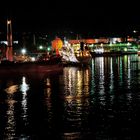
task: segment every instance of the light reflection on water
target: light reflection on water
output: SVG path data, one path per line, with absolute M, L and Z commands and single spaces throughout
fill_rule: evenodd
M 85 69 L 83 72 L 83 69 L 79 69 L 74 67 L 68 67 L 64 68 L 64 78 L 63 76 L 64 80 L 63 78 L 64 89 L 62 90 L 66 91 L 64 93 L 65 98 L 75 98 L 82 97 L 84 94 L 84 96 L 89 94 L 89 69 Z
M 91 66 L 83 67 L 64 67 L 63 74 L 45 77 L 41 79 L 27 75 L 21 76 L 17 76 L 14 78 L 0 79 L 0 138 L 12 140 L 13 139 L 60 139 L 72 140 L 77 139 L 90 139 L 107 140 L 114 139 L 112 140 L 121 139 L 136 139 L 139 135 L 138 130 L 140 103 L 140 58 L 136 55 L 125 55 L 127 56 L 111 57 L 97 57 L 91 60 Z
M 26 77 L 23 76 L 22 78 L 22 82 L 20 86 L 20 90 L 22 93 L 22 98 L 21 105 L 22 111 L 21 116 L 24 122 L 25 127 L 28 123 L 28 119 L 27 118 L 28 116 L 27 109 L 28 111 L 27 102 L 28 104 L 27 99 L 27 91 L 29 90 L 29 86 L 26 82 Z

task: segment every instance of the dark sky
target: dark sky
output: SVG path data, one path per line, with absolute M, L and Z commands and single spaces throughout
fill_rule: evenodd
M 36 1 L 32 2 L 28 0 L 23 2 L 21 1 L 15 3 L 11 2 L 6 6 L 8 7 L 1 7 L 0 12 L 0 22 L 1 28 L 2 26 L 5 22 L 6 18 L 10 15 L 12 17 L 13 25 L 14 30 L 19 31 L 42 31 L 46 32 L 48 31 L 50 32 L 66 30 L 88 34 L 96 34 L 98 35 L 103 34 L 101 35 L 108 34 L 115 34 L 119 33 L 120 34 L 126 32 L 130 32 L 135 29 L 139 30 L 140 28 L 140 16 L 139 7 L 135 4 L 125 5 L 121 3 L 118 1 L 112 1 L 112 3 L 105 1 L 106 2 L 96 1 L 78 1 L 74 0 L 68 1 L 55 1 L 51 0 L 47 1 Z

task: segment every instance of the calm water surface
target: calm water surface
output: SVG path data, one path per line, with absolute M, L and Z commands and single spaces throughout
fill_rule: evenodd
M 0 140 L 46 140 L 50 139 L 61 140 L 79 140 L 77 139 L 86 140 L 128 140 L 132 139 L 140 140 L 139 128 L 140 116 L 139 114 L 140 110 L 140 58 L 136 55 L 124 55 L 126 56 L 112 57 L 97 57 L 92 60 L 90 66 L 86 67 L 64 67 L 63 74 L 43 76 L 43 78 L 36 74 L 32 75 L 24 74 L 22 75 L 0 76 Z

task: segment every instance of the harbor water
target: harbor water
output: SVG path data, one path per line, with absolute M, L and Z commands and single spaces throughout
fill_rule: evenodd
M 38 73 L 33 74 L 11 75 L 0 76 L 0 140 L 53 140 L 51 139 L 59 140 L 128 140 L 132 139 L 133 140 L 140 139 L 139 129 L 140 115 L 140 56 L 133 54 L 134 55 L 129 55 L 106 57 L 97 57 L 93 58 L 88 66 L 67 66 L 63 68 L 63 74 L 45 75 L 44 77 L 40 77 Z

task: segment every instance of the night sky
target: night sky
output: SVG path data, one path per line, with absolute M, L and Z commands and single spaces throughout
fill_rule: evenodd
M 43 32 L 68 31 L 94 36 L 94 35 L 101 36 L 107 35 L 111 35 L 115 36 L 117 34 L 129 33 L 134 30 L 140 30 L 140 15 L 139 8 L 137 4 L 124 5 L 118 1 L 112 1 L 112 3 L 91 1 L 73 1 L 75 0 L 67 1 L 54 1 L 48 0 L 50 1 L 33 1 L 35 2 L 27 1 L 23 1 L 25 2 L 20 1 L 17 3 L 10 3 L 5 7 L 1 7 L 0 12 L 0 28 L 1 26 L 0 32 L 4 27 L 5 21 L 8 16 L 12 18 L 13 27 L 15 31 L 35 31 L 33 32 L 39 31 Z

